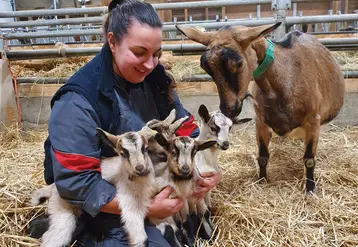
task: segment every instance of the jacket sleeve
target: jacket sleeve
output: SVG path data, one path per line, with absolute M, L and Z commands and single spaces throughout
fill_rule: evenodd
M 181 126 L 176 132 L 177 137 L 178 136 L 189 136 L 193 138 L 198 137 L 200 132 L 198 127 L 196 123 L 194 121 L 194 116 L 184 108 L 176 92 L 174 90 L 173 94 L 174 98 L 174 104 L 177 114 L 176 119 L 178 119 L 187 116 L 189 117 Z
M 79 206 L 85 211 L 94 217 L 99 213 L 101 207 L 109 202 L 116 196 L 116 188 L 101 177 L 100 168 L 100 154 L 99 141 L 96 135 L 96 127 L 99 126 L 99 119 L 96 113 L 86 99 L 77 93 L 71 92 L 66 92 L 60 99 L 56 101 L 52 109 L 49 121 L 49 136 L 52 146 L 51 154 L 53 163 L 53 168 L 55 184 L 61 197 L 73 204 Z

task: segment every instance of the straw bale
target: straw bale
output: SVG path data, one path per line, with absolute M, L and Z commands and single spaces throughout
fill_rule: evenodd
M 72 75 L 89 61 L 93 58 L 90 55 L 85 57 L 62 58 L 56 59 L 41 59 L 35 60 L 15 61 L 11 62 L 11 67 L 14 74 L 18 77 L 56 77 L 54 78 L 68 77 Z
M 87 57 L 59 58 L 57 59 L 45 59 L 18 61 L 12 61 L 11 64 L 13 71 L 18 77 L 53 77 L 57 78 L 64 77 L 69 77 L 89 61 L 93 57 L 89 56 Z M 186 76 L 202 74 L 207 74 L 200 66 L 200 55 L 182 56 L 173 56 L 171 52 L 163 52 L 163 56 L 161 60 L 164 65 L 172 71 L 176 81 L 178 82 L 182 81 L 183 77 Z M 341 66 L 342 70 L 358 70 L 358 53 L 354 51 L 349 51 L 347 52 L 332 52 L 333 55 L 337 60 Z
M 338 63 L 341 65 L 341 69 L 345 71 L 349 71 L 358 70 L 358 52 L 354 51 L 347 51 L 343 52 L 332 52 L 333 56 L 337 59 Z
M 274 136 L 269 148 L 271 156 L 268 172 L 268 181 L 257 182 L 256 148 L 253 123 L 249 123 L 243 126 L 234 126 L 231 137 L 231 146 L 229 150 L 221 152 L 220 159 L 223 176 L 223 180 L 213 192 L 213 203 L 215 234 L 212 245 L 205 241 L 198 241 L 197 246 L 358 246 L 358 127 L 342 129 L 330 124 L 322 131 L 318 149 L 316 171 L 317 189 L 314 194 L 306 195 L 304 191 L 304 167 L 302 159 L 304 148 L 301 140 L 284 139 Z M 27 132 L 9 130 L 0 136 L 0 230 L 0 245 L 12 247 L 19 246 L 37 246 L 38 241 L 27 237 L 28 221 L 45 211 L 42 207 L 30 207 L 28 201 L 30 192 L 43 183 L 42 172 L 43 150 L 42 145 L 47 133 L 43 131 Z

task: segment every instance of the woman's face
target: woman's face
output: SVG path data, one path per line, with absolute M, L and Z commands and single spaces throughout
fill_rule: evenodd
M 115 39 L 112 32 L 108 32 L 108 39 L 113 58 L 113 66 L 114 72 L 126 80 L 132 83 L 141 83 L 147 75 L 151 73 L 158 63 L 158 57 L 161 50 L 162 34 L 162 30 L 159 28 L 153 28 L 147 25 L 144 25 L 134 20 L 128 30 L 128 32 L 122 39 L 121 43 L 116 43 Z

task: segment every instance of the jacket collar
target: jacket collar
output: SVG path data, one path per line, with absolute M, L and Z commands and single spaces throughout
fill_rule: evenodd
M 112 54 L 109 47 L 108 43 L 106 43 L 102 48 L 100 55 L 99 76 L 99 80 L 98 89 L 103 95 L 107 97 L 113 101 L 115 101 L 114 88 L 114 74 L 112 62 Z

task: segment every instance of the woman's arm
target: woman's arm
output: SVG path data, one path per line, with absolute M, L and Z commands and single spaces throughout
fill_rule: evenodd
M 61 197 L 73 204 L 78 206 L 91 215 L 95 217 L 103 206 L 113 201 L 116 194 L 116 190 L 114 186 L 102 178 L 100 171 L 100 154 L 99 141 L 96 135 L 96 127 L 100 126 L 98 116 L 86 99 L 77 93 L 72 92 L 68 92 L 56 101 L 52 109 L 49 124 L 49 135 L 52 146 L 51 153 L 55 183 Z M 111 203 L 108 207 L 113 207 Z

